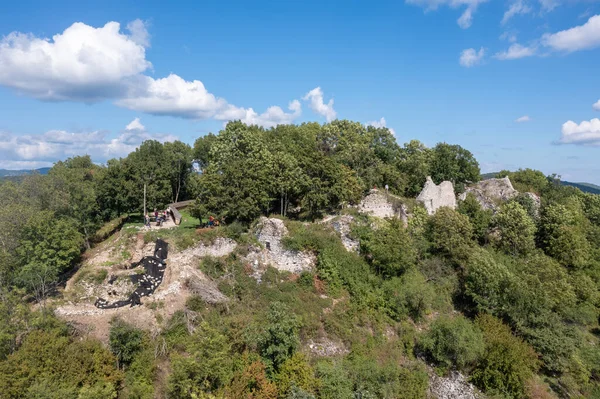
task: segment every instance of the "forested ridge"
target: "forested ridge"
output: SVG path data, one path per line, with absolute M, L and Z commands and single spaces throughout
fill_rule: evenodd
M 521 194 L 485 210 L 471 192 L 455 209 L 442 207 L 432 216 L 415 200 L 429 175 L 435 183 L 450 181 L 458 194 L 481 179 L 479 163 L 467 149 L 442 142 L 430 149 L 415 139 L 400 146 L 389 130 L 347 121 L 282 125 L 269 129 L 230 122 L 221 132 L 198 138 L 193 145 L 147 141 L 126 157 L 98 165 L 85 155 L 57 162 L 46 175 L 29 175 L 18 181 L 0 181 L 0 398 L 426 398 L 433 380 L 460 373 L 488 398 L 600 398 L 600 196 L 561 184 L 560 178 L 529 169 L 501 172 Z M 199 225 L 211 215 L 221 222 L 220 228 L 148 232 L 145 239 L 164 238 L 176 251 L 225 236 L 239 245 L 228 257 L 202 259 L 197 266 L 229 300 L 225 303 L 208 304 L 199 297 L 189 298 L 184 308 L 167 320 L 158 320 L 159 331 L 142 330 L 120 317 L 113 320 L 107 345 L 91 338 L 82 329 L 55 316 L 53 308 L 63 300 L 64 284 L 77 270 L 88 250 L 118 231 L 125 220 L 141 228 L 145 185 L 147 209 L 163 209 L 174 201 L 195 200 L 187 217 Z M 296 275 L 270 267 L 258 281 L 243 259 L 256 243 L 253 230 L 260 216 L 280 217 L 289 231 L 282 244 L 291 251 L 303 251 L 315 257 L 315 268 Z M 387 185 L 390 201 L 404 204 L 409 214 L 406 223 L 398 218 L 378 219 L 358 212 L 356 206 L 374 186 L 384 192 Z M 358 252 L 348 251 L 330 224 L 321 222 L 326 215 L 351 215 L 350 236 L 359 243 Z M 319 354 L 307 349 L 329 343 L 337 350 Z M 539 206 L 525 193 L 533 193 L 541 199 Z

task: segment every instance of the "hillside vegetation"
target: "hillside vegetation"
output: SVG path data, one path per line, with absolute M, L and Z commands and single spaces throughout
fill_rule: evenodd
M 562 185 L 559 179 L 534 170 L 502 171 L 521 194 L 485 210 L 470 191 L 456 209 L 441 207 L 431 216 L 415 199 L 429 175 L 435 183 L 451 181 L 459 194 L 481 179 L 479 165 L 471 153 L 460 146 L 441 143 L 430 149 L 415 140 L 400 146 L 386 128 L 367 127 L 347 120 L 324 124 L 283 125 L 268 130 L 231 121 L 218 135 L 208 134 L 193 145 L 147 141 L 127 157 L 98 167 L 86 155 L 59 162 L 45 175 L 28 175 L 21 182 L 0 181 L 0 398 L 332 398 L 418 398 L 435 397 L 544 398 L 600 398 L 600 196 Z M 104 342 L 94 338 L 94 331 L 54 311 L 61 306 L 77 306 L 82 297 L 73 285 L 105 285 L 109 272 L 132 259 L 136 241 L 142 246 L 160 237 L 168 241 L 170 263 L 198 249 L 192 268 L 220 299 L 212 301 L 189 285 L 177 309 L 169 299 L 144 298 L 142 307 L 102 314 L 113 316 Z M 185 212 L 184 225 L 168 230 L 145 230 L 140 226 L 145 184 L 148 209 L 163 209 L 172 202 L 195 198 L 195 204 Z M 388 201 L 407 210 L 408 218 L 374 218 L 355 207 L 372 188 L 389 187 Z M 312 266 L 290 271 L 273 262 L 272 267 L 257 268 L 251 256 L 270 252 L 286 255 L 301 254 Z M 267 221 L 282 231 L 281 244 L 270 241 L 267 249 L 256 233 Z M 210 230 L 195 227 L 212 215 L 224 223 Z M 101 249 L 111 255 L 91 268 L 89 262 Z M 148 328 L 141 328 L 132 318 L 148 315 Z M 229 243 L 217 258 L 206 249 Z M 168 263 L 167 269 L 180 270 L 181 264 Z

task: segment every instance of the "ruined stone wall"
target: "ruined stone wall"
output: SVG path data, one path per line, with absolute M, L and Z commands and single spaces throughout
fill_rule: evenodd
M 455 210 L 456 206 L 456 197 L 454 192 L 454 188 L 452 183 L 448 181 L 444 181 L 437 186 L 430 177 L 427 177 L 427 179 L 423 189 L 417 198 L 417 201 L 423 203 L 429 215 L 435 214 L 436 210 L 441 207 L 449 207 Z

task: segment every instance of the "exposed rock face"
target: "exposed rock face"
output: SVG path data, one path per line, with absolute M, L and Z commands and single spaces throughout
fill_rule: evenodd
M 218 237 L 214 241 L 211 245 L 206 245 L 202 244 L 185 250 L 181 253 L 184 256 L 202 257 L 209 256 L 216 257 L 220 257 L 228 255 L 234 251 L 238 244 L 233 240 L 228 238 Z
M 314 355 L 322 357 L 327 357 L 347 354 L 350 351 L 340 342 L 336 342 L 331 340 L 327 338 L 321 338 L 317 340 L 310 340 L 307 344 L 307 349 Z
M 381 218 L 392 217 L 396 215 L 396 212 L 392 203 L 388 201 L 385 193 L 381 193 L 376 189 L 372 189 L 369 194 L 365 197 L 363 199 L 359 205 L 359 212 L 369 214 L 373 216 Z
M 447 377 L 440 377 L 433 373 L 431 375 L 429 386 L 429 397 L 439 399 L 478 399 L 483 397 L 481 396 L 473 385 L 469 383 L 461 373 L 457 372 L 453 372 Z
M 523 193 L 532 199 L 534 204 L 535 214 L 537 217 L 539 214 L 539 210 L 541 206 L 541 200 L 539 196 L 535 194 L 530 192 L 525 192 L 527 193 Z
M 399 217 L 406 223 L 408 219 L 406 206 L 403 204 L 396 205 L 391 199 L 396 197 L 373 188 L 366 197 L 365 196 L 357 208 L 359 212 L 368 214 L 372 216 L 380 218 Z
M 353 252 L 358 252 L 359 246 L 359 241 L 354 239 L 350 235 L 351 225 L 354 220 L 352 216 L 348 215 L 344 215 L 332 221 L 331 222 L 332 227 L 340 234 L 341 240 L 344 246 L 348 251 Z
M 455 210 L 456 206 L 456 197 L 454 192 L 454 188 L 452 183 L 448 181 L 444 181 L 437 186 L 432 180 L 431 177 L 427 177 L 427 179 L 423 189 L 417 198 L 418 201 L 423 203 L 429 215 L 435 214 L 436 210 L 441 207 L 449 207 Z
M 487 209 L 496 210 L 500 202 L 507 201 L 518 195 L 518 191 L 514 189 L 508 177 L 502 178 L 495 178 L 484 180 L 471 187 L 466 188 L 465 192 L 460 195 L 458 199 L 465 200 L 468 193 L 472 193 L 481 205 L 483 209 Z
M 281 240 L 288 232 L 282 220 L 274 218 L 261 217 L 257 229 L 257 239 L 264 247 L 264 249 L 251 252 L 245 259 L 257 268 L 264 266 L 270 265 L 279 270 L 295 273 L 299 273 L 303 271 L 312 269 L 316 261 L 314 255 L 308 253 L 288 250 L 283 247 Z

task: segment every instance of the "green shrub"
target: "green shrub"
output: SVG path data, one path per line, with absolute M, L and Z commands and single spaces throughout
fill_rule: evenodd
M 473 227 L 470 222 L 468 217 L 459 213 L 448 207 L 441 207 L 429 220 L 427 231 L 427 236 L 432 245 L 432 249 L 437 253 L 446 256 L 455 261 L 461 261 L 468 257 L 474 244 L 472 240 L 473 236 Z
M 316 392 L 318 385 L 318 381 L 314 374 L 314 371 L 304 355 L 297 353 L 282 363 L 274 379 L 277 384 L 280 394 L 285 396 L 291 394 L 294 388 L 299 388 L 309 394 Z
M 231 348 L 225 337 L 204 321 L 188 341 L 185 351 L 188 355 L 172 355 L 172 366 L 173 372 L 169 378 L 168 389 L 170 397 L 179 398 L 185 398 L 197 396 L 201 397 L 205 393 L 214 393 L 226 386 L 232 377 L 233 365 L 230 352 Z
M 268 322 L 259 343 L 259 350 L 261 355 L 270 367 L 277 371 L 282 364 L 295 353 L 300 344 L 299 339 L 298 332 L 300 325 L 295 315 L 291 314 L 289 307 L 280 302 L 275 302 L 271 304 L 267 317 Z
M 133 360 L 135 355 L 142 349 L 143 345 L 144 335 L 142 331 L 128 324 L 120 319 L 116 319 L 111 322 L 111 326 L 109 336 L 109 345 L 112 352 L 113 352 L 121 364 L 128 365 Z
M 441 316 L 432 323 L 428 332 L 419 340 L 419 346 L 439 365 L 446 368 L 453 366 L 463 369 L 468 368 L 476 363 L 483 353 L 484 347 L 483 335 L 480 329 L 474 326 L 472 322 L 461 315 L 452 317 L 446 316 Z
M 485 343 L 485 351 L 480 361 L 472 374 L 472 380 L 475 384 L 486 392 L 492 394 L 500 394 L 510 398 L 522 398 L 525 391 L 525 383 L 537 371 L 539 363 L 535 351 L 527 344 L 520 339 L 512 335 L 510 328 L 492 316 L 484 314 L 477 317 L 476 324 L 483 332 Z
M 373 265 L 378 272 L 386 276 L 398 276 L 415 266 L 417 256 L 412 239 L 408 231 L 399 219 L 391 219 L 373 233 L 370 239 L 365 242 L 361 242 L 361 251 L 369 256 Z
M 319 398 L 326 399 L 331 399 L 348 398 L 352 397 L 352 381 L 350 381 L 348 373 L 342 362 L 322 361 L 316 365 L 316 374 L 320 381 L 319 392 Z
M 398 278 L 394 278 L 383 283 L 383 289 L 387 307 L 392 317 L 397 320 L 402 320 L 409 316 L 414 320 L 420 320 L 431 310 L 433 301 L 436 294 L 433 285 L 427 283 L 424 276 L 420 272 L 413 270 Z

